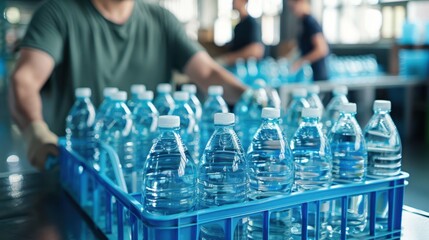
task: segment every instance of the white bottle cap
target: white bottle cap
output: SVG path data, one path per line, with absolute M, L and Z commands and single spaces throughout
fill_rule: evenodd
M 348 87 L 346 86 L 338 86 L 334 88 L 333 93 L 335 95 L 347 95 L 348 93 Z
M 356 113 L 357 109 L 357 107 L 355 103 L 345 103 L 340 106 L 340 112 L 347 113 Z
M 295 88 L 294 90 L 293 88 L 292 95 L 294 97 L 306 97 L 307 95 L 307 90 L 303 88 Z
M 235 123 L 235 115 L 232 113 L 216 113 L 214 116 L 214 124 L 217 125 L 230 125 Z
M 188 93 L 192 94 L 196 94 L 197 90 L 197 89 L 196 85 L 192 84 L 184 84 L 182 87 L 182 91 L 188 92 Z
M 274 108 L 266 107 L 262 109 L 262 112 L 261 117 L 264 118 L 270 118 L 272 119 L 281 117 L 280 116 L 280 109 Z
M 142 84 L 135 84 L 131 86 L 131 93 L 136 94 L 142 93 L 142 92 L 146 91 L 146 86 Z
M 154 95 L 153 91 L 144 91 L 140 93 L 139 92 L 138 99 L 143 100 L 149 100 L 149 101 L 153 100 Z
M 160 83 L 162 84 L 158 84 L 157 88 L 157 92 L 162 93 L 170 93 L 172 91 L 172 87 L 171 84 L 165 83 Z
M 302 111 L 302 117 L 305 118 L 320 118 L 321 116 L 321 110 L 318 108 L 304 108 Z
M 208 90 L 208 94 L 211 95 L 219 95 L 219 96 L 223 95 L 223 87 L 218 85 L 213 85 L 209 87 Z
M 163 128 L 176 128 L 180 127 L 180 118 L 179 116 L 171 115 L 162 115 L 164 116 L 160 116 L 158 120 L 158 127 Z
M 119 91 L 115 93 L 114 92 L 111 96 L 111 99 L 115 101 L 126 101 L 127 99 L 127 92 L 123 91 Z
M 75 91 L 75 96 L 78 97 L 91 97 L 91 89 L 89 88 L 77 88 Z
M 373 106 L 373 110 L 376 111 L 390 111 L 391 109 L 391 102 L 386 100 L 375 100 Z
M 307 89 L 308 93 L 313 94 L 319 94 L 320 92 L 320 86 L 316 85 L 310 85 L 306 87 L 308 88 Z
M 177 101 L 188 101 L 189 99 L 189 92 L 182 91 L 178 91 L 173 94 L 173 97 L 176 102 Z
M 266 86 L 266 82 L 262 79 L 257 79 L 253 84 L 255 89 L 259 89 L 267 87 Z
M 111 87 L 107 87 L 103 89 L 103 94 L 104 98 L 109 97 L 111 97 L 112 94 L 117 92 L 119 91 L 118 88 Z

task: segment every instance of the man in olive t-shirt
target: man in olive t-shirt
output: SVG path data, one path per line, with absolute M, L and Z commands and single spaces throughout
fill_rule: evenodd
M 173 69 L 183 72 L 204 91 L 212 84 L 224 85 L 226 101 L 234 102 L 245 89 L 234 77 L 219 66 L 194 42 L 188 39 L 180 23 L 171 13 L 158 5 L 145 3 L 141 0 L 52 0 L 43 4 L 34 15 L 21 46 L 20 57 L 11 78 L 10 102 L 12 114 L 16 122 L 23 131 L 28 144 L 28 158 L 35 166 L 42 168 L 48 154 L 56 155 L 57 151 L 56 145 L 57 135 L 64 135 L 65 118 L 74 101 L 74 89 L 80 87 L 90 87 L 93 92 L 93 100 L 96 106 L 101 102 L 102 92 L 105 87 L 117 87 L 122 90 L 128 90 L 133 83 L 144 83 L 150 90 L 154 90 L 157 84 L 170 81 Z

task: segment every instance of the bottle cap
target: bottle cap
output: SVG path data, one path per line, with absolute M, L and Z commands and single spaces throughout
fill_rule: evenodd
M 275 118 L 279 118 L 280 116 L 280 109 L 274 108 L 266 107 L 262 109 L 262 112 L 261 117 L 264 118 L 270 118 L 274 119 Z
M 192 94 L 196 94 L 197 90 L 197 89 L 196 85 L 192 84 L 184 84 L 182 87 L 182 91 L 188 92 L 188 93 Z
M 304 108 L 302 111 L 302 117 L 305 118 L 320 118 L 321 116 L 321 110 L 318 108 Z
M 109 97 L 111 97 L 112 94 L 117 92 L 119 91 L 118 88 L 111 87 L 107 87 L 103 89 L 103 94 L 104 98 Z
M 390 111 L 391 109 L 391 102 L 386 100 L 375 100 L 373 106 L 373 110 L 375 111 L 379 110 L 377 111 Z
M 235 123 L 235 115 L 232 113 L 216 113 L 214 116 L 214 124 L 217 125 L 230 125 Z
M 334 88 L 333 93 L 335 95 L 347 95 L 348 93 L 348 87 L 346 86 L 338 86 Z
M 345 103 L 340 106 L 340 112 L 347 113 L 356 113 L 357 109 L 357 107 L 355 103 Z
M 111 99 L 115 101 L 126 101 L 127 99 L 127 92 L 123 91 L 119 91 L 115 93 L 114 92 L 111 96 Z
M 174 100 L 179 101 L 188 101 L 189 99 L 189 92 L 182 91 L 178 91 L 173 94 L 173 96 Z
M 164 116 L 160 116 L 158 120 L 158 127 L 163 128 L 176 128 L 180 127 L 180 118 L 179 116 L 171 115 L 162 115 Z
M 146 91 L 146 86 L 142 84 L 135 84 L 131 86 L 131 93 L 134 94 L 138 94 L 142 92 Z
M 219 96 L 223 95 L 223 87 L 218 85 L 213 85 L 209 87 L 208 90 L 208 94 L 211 95 L 219 95 Z
M 172 87 L 171 84 L 165 83 L 160 83 L 162 84 L 158 84 L 157 88 L 157 92 L 162 93 L 170 93 L 172 91 Z
M 295 88 L 294 90 L 293 88 L 292 95 L 294 97 L 306 97 L 307 95 L 307 90 L 303 88 Z
M 89 88 L 77 88 L 75 91 L 75 96 L 78 97 L 91 97 L 91 89 Z
M 144 92 L 140 92 L 138 96 L 138 99 L 143 100 L 149 100 L 149 101 L 153 100 L 154 95 L 153 91 L 142 91 Z
M 320 86 L 316 85 L 310 85 L 306 87 L 308 88 L 307 89 L 308 93 L 313 94 L 319 94 L 320 92 Z
M 266 86 L 266 82 L 262 79 L 258 79 L 253 83 L 253 87 L 256 89 L 259 89 L 267 87 Z

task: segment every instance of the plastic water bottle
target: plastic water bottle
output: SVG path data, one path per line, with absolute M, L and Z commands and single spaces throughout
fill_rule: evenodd
M 76 100 L 69 113 L 66 119 L 66 132 L 67 146 L 72 149 L 78 153 L 86 160 L 92 163 L 94 156 L 95 143 L 94 134 L 95 110 L 93 105 L 90 99 L 91 95 L 91 89 L 87 88 L 76 88 L 75 93 Z
M 172 88 L 171 84 L 164 83 L 157 85 L 157 95 L 153 103 L 157 109 L 160 115 L 167 115 L 174 107 L 174 101 L 171 95 Z
M 104 88 L 103 93 L 104 100 L 103 101 L 100 105 L 96 114 L 96 122 L 98 122 L 98 120 L 103 118 L 106 112 L 109 107 L 109 105 L 111 102 L 111 96 L 115 93 L 119 91 L 118 88 L 108 87 L 106 88 Z
M 402 157 L 402 146 L 400 137 L 396 127 L 390 115 L 391 107 L 390 101 L 376 100 L 373 107 L 374 114 L 364 129 L 364 136 L 367 144 L 368 156 L 368 177 L 375 178 L 383 178 L 396 176 L 400 174 Z M 388 205 L 388 192 L 377 193 L 376 214 L 376 228 L 380 230 L 387 230 L 389 206 Z
M 156 137 L 156 133 L 159 115 L 157 110 L 151 101 L 153 100 L 153 95 L 154 95 L 152 91 L 146 91 L 139 94 L 134 110 L 132 113 L 134 126 L 133 131 L 133 140 L 135 148 L 135 164 L 137 172 L 137 184 L 136 189 L 141 189 L 142 180 L 141 171 L 138 170 L 143 169 L 144 163 L 146 159 L 154 140 Z
M 255 200 L 283 194 L 290 194 L 294 180 L 294 166 L 293 157 L 288 142 L 283 134 L 279 124 L 280 116 L 280 109 L 270 108 L 264 108 L 261 115 L 262 119 L 262 123 L 255 135 L 249 148 L 247 155 L 247 159 L 249 166 L 250 191 L 249 198 Z M 290 209 L 273 213 L 270 218 L 270 239 L 289 239 L 290 235 Z M 262 217 L 251 217 L 247 228 L 249 239 L 263 239 L 263 221 Z
M 128 100 L 127 105 L 131 112 L 133 112 L 134 108 L 138 102 L 139 94 L 146 91 L 146 86 L 142 84 L 134 84 L 133 86 L 132 84 L 130 91 L 131 89 L 131 98 Z
M 197 203 L 197 168 L 189 153 L 183 143 L 179 134 L 180 120 L 179 116 L 159 116 L 158 126 L 160 134 L 151 149 L 143 169 L 143 186 L 142 191 L 144 211 L 152 214 L 161 215 L 167 215 L 193 211 L 196 209 Z
M 206 146 L 207 143 L 210 137 L 213 133 L 215 128 L 213 124 L 214 118 L 215 113 L 227 113 L 228 109 L 227 105 L 225 101 L 222 97 L 223 93 L 223 86 L 210 86 L 208 89 L 209 96 L 203 106 L 203 113 L 200 124 L 200 152 L 202 152 Z
M 310 85 L 307 87 L 307 91 L 308 93 L 306 99 L 308 102 L 310 106 L 310 108 L 317 108 L 321 110 L 323 114 L 324 107 L 322 102 L 319 96 L 320 91 L 320 87 L 317 85 Z
M 302 112 L 304 108 L 309 108 L 310 106 L 306 99 L 307 95 L 307 90 L 302 88 L 295 88 L 297 89 L 293 89 L 292 96 L 292 100 L 283 118 L 283 122 L 282 124 L 286 134 L 287 139 L 291 139 L 294 135 L 300 124 L 301 120 Z
M 118 168 L 122 170 L 127 187 L 128 192 L 136 192 L 137 176 L 135 171 L 134 148 L 132 137 L 133 121 L 131 112 L 126 105 L 127 93 L 122 91 L 119 91 L 111 96 L 111 100 L 112 102 L 105 115 L 102 119 L 97 122 L 96 127 L 96 138 L 100 142 L 111 146 L 117 152 L 120 162 L 120 166 L 112 166 L 110 162 L 105 162 L 107 163 L 100 162 L 99 169 L 101 173 L 106 175 L 114 181 L 116 181 L 113 168 Z
M 197 91 L 197 87 L 193 84 L 184 84 L 182 87 L 182 91 L 188 92 L 190 96 L 189 102 L 188 103 L 195 115 L 197 122 L 198 123 L 200 122 L 202 114 L 202 108 L 201 103 L 197 97 L 196 95 Z
M 361 130 L 355 118 L 356 110 L 356 104 L 352 103 L 346 103 L 341 106 L 340 111 L 340 116 L 338 120 L 334 125 L 329 134 L 331 149 L 333 157 L 333 168 L 332 172 L 333 182 L 337 184 L 359 183 L 365 181 L 366 177 L 367 157 L 366 143 Z M 368 199 L 367 195 L 351 196 L 348 201 L 346 236 L 357 237 L 363 236 L 367 224 L 368 204 Z M 330 223 L 332 227 L 332 237 L 339 238 L 341 233 L 341 199 L 332 201 L 332 210 Z
M 331 186 L 332 170 L 332 158 L 330 145 L 318 122 L 321 114 L 319 109 L 311 108 L 305 108 L 302 112 L 303 120 L 295 134 L 291 142 L 291 149 L 294 157 L 295 169 L 295 190 L 300 192 L 325 188 Z M 316 237 L 316 229 L 319 228 L 319 239 L 326 239 L 328 234 L 327 229 L 327 223 L 329 216 L 329 202 L 322 202 L 320 208 L 319 225 L 316 226 L 316 205 L 309 205 L 308 214 L 308 235 L 311 239 Z M 295 238 L 300 238 L 302 229 L 301 224 L 301 208 L 293 208 L 293 221 L 291 231 Z
M 237 203 L 241 203 L 247 201 L 249 187 L 248 184 L 248 170 L 242 146 L 233 128 L 235 121 L 235 116 L 231 113 L 217 113 L 214 117 L 214 122 L 216 129 L 206 146 L 202 156 L 198 171 L 198 176 L 199 208 L 201 209 Z M 221 226 L 214 224 L 206 224 L 201 227 L 201 233 L 202 239 L 224 239 L 225 235 Z
M 246 91 L 240 98 L 234 109 L 234 112 L 237 118 L 238 124 L 234 127 L 243 145 L 244 150 L 248 148 L 253 137 L 259 127 L 261 123 L 261 112 L 264 107 L 269 107 L 268 104 L 269 100 L 268 95 L 264 87 L 266 86 L 265 82 L 260 78 L 253 83 L 252 87 L 247 89 Z
M 338 119 L 340 114 L 340 108 L 342 104 L 348 103 L 347 94 L 349 89 L 345 86 L 337 86 L 333 91 L 333 97 L 327 106 L 323 116 L 322 121 L 324 128 L 323 128 L 325 133 L 327 134 L 331 131 L 330 130 L 334 124 Z
M 189 92 L 179 91 L 174 93 L 175 106 L 169 113 L 169 115 L 175 115 L 180 117 L 180 135 L 188 150 L 194 160 L 196 164 L 198 164 L 199 154 L 199 144 L 200 134 L 199 127 L 196 121 L 195 115 L 188 103 L 190 99 L 189 96 Z

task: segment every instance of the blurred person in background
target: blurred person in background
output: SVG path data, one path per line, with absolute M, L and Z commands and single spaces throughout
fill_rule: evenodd
M 311 16 L 311 8 L 309 0 L 288 0 L 288 4 L 294 15 L 298 18 L 302 25 L 302 30 L 297 39 L 300 55 L 299 59 L 294 62 L 292 66 L 292 73 L 298 70 L 306 63 L 310 63 L 313 71 L 313 77 L 315 81 L 320 80 L 328 80 L 328 72 L 326 64 L 326 58 L 329 53 L 329 46 L 323 34 L 322 28 L 313 16 Z
M 233 9 L 238 11 L 240 18 L 240 22 L 235 26 L 234 31 L 234 35 L 232 40 L 229 44 L 229 52 L 217 58 L 218 62 L 224 65 L 231 65 L 235 64 L 236 60 L 242 58 L 240 59 L 254 58 L 259 59 L 263 57 L 265 49 L 261 39 L 261 28 L 258 22 L 254 18 L 250 16 L 246 8 L 248 0 L 233 0 Z
M 116 87 L 122 90 L 128 90 L 133 83 L 144 83 L 149 90 L 155 90 L 157 84 L 171 81 L 173 69 L 183 72 L 205 92 L 211 84 L 224 85 L 225 92 L 224 97 L 230 103 L 234 103 L 245 89 L 243 85 L 211 58 L 193 41 L 186 36 L 181 24 L 170 12 L 156 4 L 150 4 L 140 0 L 50 0 L 42 5 L 35 13 L 20 47 L 19 58 L 11 77 L 11 86 L 9 92 L 10 99 L 9 103 L 13 118 L 21 130 L 28 147 L 27 156 L 30 162 L 39 169 L 43 169 L 48 155 L 58 155 L 57 135 L 64 135 L 66 116 L 74 101 L 74 89 L 80 87 L 90 87 L 93 93 L 92 100 L 97 107 L 102 100 L 102 92 L 105 87 Z

